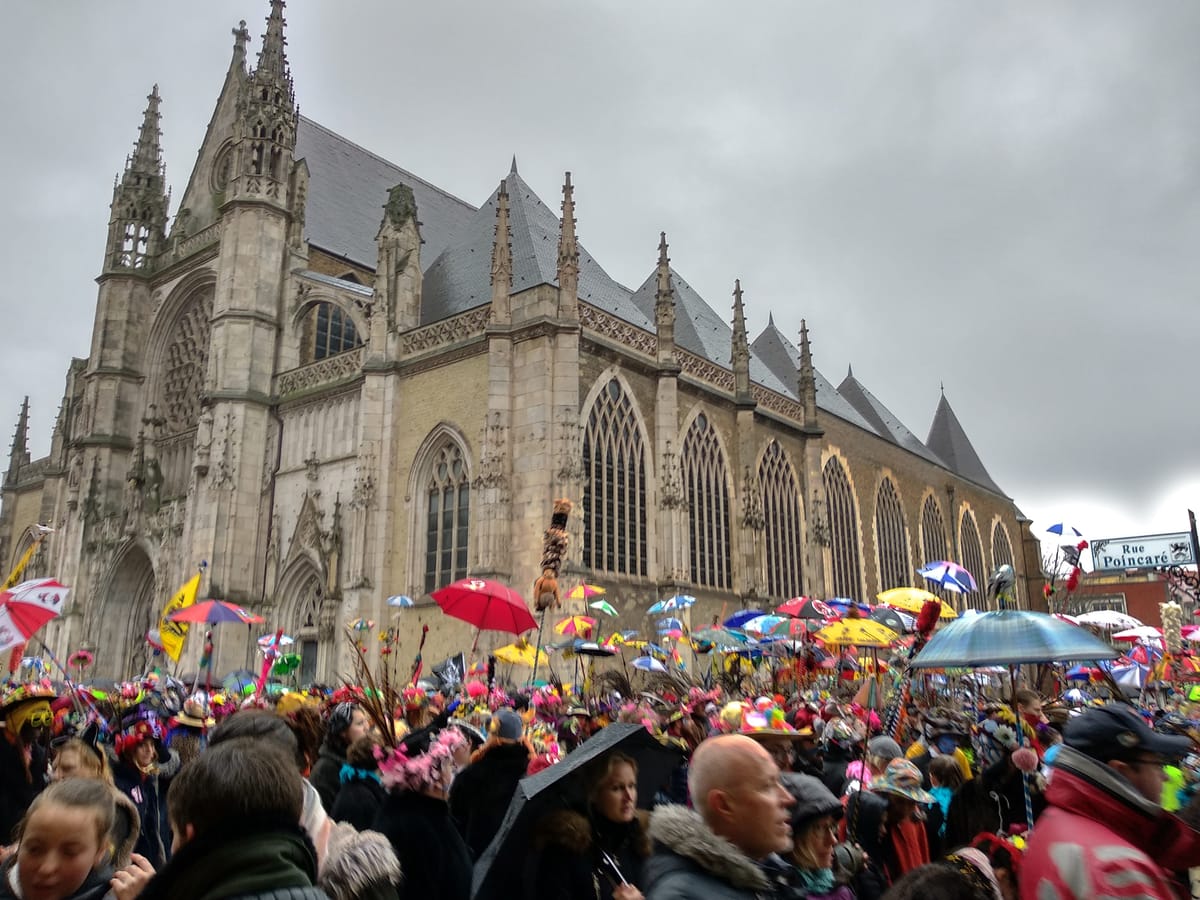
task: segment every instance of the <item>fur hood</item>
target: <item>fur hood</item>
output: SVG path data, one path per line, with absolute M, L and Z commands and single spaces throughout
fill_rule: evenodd
M 318 886 L 327 893 L 332 900 L 352 900 L 366 896 L 382 896 L 379 889 L 399 885 L 401 878 L 401 868 L 390 841 L 381 834 L 371 831 L 356 832 L 347 826 L 333 828 L 329 838 L 326 855 L 318 880 Z
M 579 855 L 589 854 L 597 840 L 596 830 L 585 814 L 573 809 L 558 809 L 547 814 L 540 819 L 535 827 L 533 842 L 535 849 L 540 851 L 548 847 L 560 849 Z M 613 833 L 622 837 L 627 836 L 630 848 L 635 856 L 645 858 L 650 854 L 650 842 L 646 834 L 646 820 L 644 811 L 637 810 L 637 825 L 627 829 L 623 826 L 611 826 L 621 830 Z M 604 837 L 600 838 L 600 844 L 604 847 Z
M 667 850 L 693 863 L 709 875 L 740 890 L 751 891 L 768 891 L 771 886 L 768 878 L 761 868 L 727 840 L 716 835 L 695 811 L 679 805 L 668 805 L 656 808 L 651 814 L 649 826 L 649 837 Z
M 116 820 L 113 832 L 114 837 L 120 835 L 120 841 L 114 844 L 112 852 L 114 870 L 129 865 L 132 852 L 138 839 L 141 827 L 140 818 L 137 808 L 129 797 L 120 790 L 113 788 Z

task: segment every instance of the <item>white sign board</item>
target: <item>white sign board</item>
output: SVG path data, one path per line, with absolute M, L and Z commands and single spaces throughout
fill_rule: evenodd
M 1196 564 L 1190 534 L 1183 532 L 1146 536 L 1095 540 L 1090 542 L 1095 571 L 1123 571 L 1133 569 L 1152 569 L 1171 565 L 1186 566 Z

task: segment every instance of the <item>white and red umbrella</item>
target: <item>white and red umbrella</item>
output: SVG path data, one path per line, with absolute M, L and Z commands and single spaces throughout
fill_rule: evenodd
M 6 591 L 0 592 L 0 652 L 7 651 L 24 643 L 49 621 L 61 614 L 65 599 L 70 589 L 52 578 L 41 578 L 23 582 Z
M 1162 630 L 1153 626 L 1141 625 L 1111 634 L 1113 640 L 1133 642 L 1154 641 L 1161 641 L 1163 638 Z

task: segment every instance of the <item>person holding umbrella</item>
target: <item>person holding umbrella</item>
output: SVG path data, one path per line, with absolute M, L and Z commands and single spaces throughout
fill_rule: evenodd
M 651 847 L 637 815 L 638 773 L 636 761 L 624 753 L 614 752 L 599 760 L 586 777 L 586 813 L 565 809 L 547 814 L 536 828 L 534 846 L 539 852 L 526 896 L 543 900 L 644 900 L 640 887 L 643 865 Z

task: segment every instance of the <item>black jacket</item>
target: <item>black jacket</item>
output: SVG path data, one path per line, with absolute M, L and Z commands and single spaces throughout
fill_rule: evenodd
M 178 769 L 178 756 L 171 751 L 167 762 L 157 774 L 144 775 L 135 767 L 118 760 L 113 766 L 114 785 L 133 802 L 140 820 L 140 832 L 132 851 L 143 855 L 157 869 L 165 865 L 172 841 L 169 828 L 166 804 L 161 779 L 173 775 Z
M 316 852 L 306 833 L 294 822 L 265 818 L 231 821 L 214 833 L 199 836 L 178 849 L 168 864 L 159 870 L 139 896 L 139 900 L 224 900 L 231 897 L 240 900 L 329 900 L 324 892 L 313 886 L 317 876 Z
M 326 741 L 320 747 L 317 761 L 312 767 L 308 780 L 317 790 L 326 811 L 331 813 L 337 795 L 341 787 L 340 774 L 342 767 L 347 761 L 343 753 L 336 750 Z
M 430 897 L 439 900 L 470 900 L 473 863 L 468 849 L 450 817 L 447 803 L 439 799 L 407 791 L 389 793 L 376 818 L 373 829 L 389 839 L 399 859 L 403 876 L 400 895 L 407 900 L 425 900 Z
M 0 729 L 0 845 L 7 845 L 12 842 L 14 832 L 30 804 L 47 783 L 47 753 L 40 745 L 34 744 L 28 775 L 22 756 L 23 750 L 16 746 L 9 734 Z
M 645 861 L 649 854 L 649 842 L 636 818 L 629 824 L 614 823 L 600 818 L 592 819 L 572 810 L 558 810 L 543 817 L 535 828 L 533 851 L 528 858 L 524 894 L 525 900 L 611 900 L 614 888 L 623 880 L 640 888 Z
M 846 771 L 849 763 L 860 757 L 854 752 L 843 749 L 832 743 L 826 748 L 821 779 L 829 790 L 836 796 L 840 797 L 845 794 L 847 783 Z
M 452 784 L 449 796 L 450 813 L 474 858 L 479 859 L 499 829 L 520 779 L 525 776 L 529 760 L 528 747 L 519 743 L 486 746 L 477 760 L 461 771 Z
M 386 796 L 386 791 L 377 779 L 363 774 L 349 777 L 343 781 L 329 814 L 335 821 L 348 823 L 360 832 L 370 829 Z

